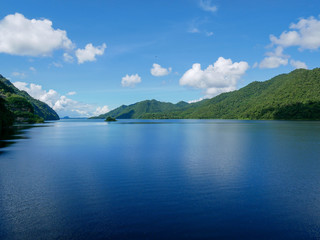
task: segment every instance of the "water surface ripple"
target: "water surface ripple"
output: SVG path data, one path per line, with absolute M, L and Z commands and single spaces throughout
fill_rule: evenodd
M 109 123 L 98 120 L 62 120 L 40 127 L 27 129 L 15 139 L 13 144 L 1 144 L 0 165 L 0 239 L 320 239 L 320 122 L 204 120 L 125 120 Z

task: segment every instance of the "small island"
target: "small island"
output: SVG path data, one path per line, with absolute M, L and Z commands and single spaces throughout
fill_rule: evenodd
M 118 121 L 114 118 L 109 116 L 104 120 L 107 122 L 113 122 Z

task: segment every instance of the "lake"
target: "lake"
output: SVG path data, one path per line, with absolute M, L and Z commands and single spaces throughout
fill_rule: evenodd
M 98 120 L 61 120 L 21 130 L 12 140 L 2 142 L 0 152 L 0 239 L 320 239 L 320 122 L 290 121 L 187 120 L 125 120 L 109 123 Z

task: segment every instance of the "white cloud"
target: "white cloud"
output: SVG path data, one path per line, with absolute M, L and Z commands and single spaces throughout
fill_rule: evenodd
M 204 100 L 204 98 L 199 98 L 201 99 L 192 100 L 188 101 L 189 104 L 198 102 Z
M 30 67 L 29 70 L 33 71 L 31 72 L 36 72 L 36 69 L 34 67 Z
M 76 94 L 76 92 L 74 91 L 70 91 L 72 92 L 68 92 L 66 95 L 71 96 Z
M 50 56 L 54 50 L 60 49 L 73 50 L 75 46 L 67 36 L 66 31 L 52 28 L 53 22 L 47 19 L 27 19 L 21 13 L 16 13 L 11 15 L 8 15 L 0 21 L 0 53 L 4 53 L 23 56 Z M 95 61 L 97 55 L 103 55 L 106 47 L 105 42 L 100 46 L 95 47 L 90 43 L 85 46 L 85 49 L 76 49 L 75 54 L 79 64 L 89 61 Z M 74 57 L 68 53 L 64 53 L 63 56 L 65 62 L 73 63 Z M 52 63 L 57 67 L 61 67 L 61 63 Z
M 68 109 L 72 111 L 84 111 L 82 110 L 83 106 L 84 105 L 76 101 L 66 97 L 67 96 L 60 96 L 59 98 L 54 104 L 52 108 L 56 111 L 62 111 Z M 49 91 L 50 93 L 50 90 Z
M 200 33 L 200 30 L 198 28 L 194 27 L 193 27 L 187 32 L 192 33 Z
M 28 84 L 24 82 L 14 82 L 14 84 L 13 82 L 14 86 L 20 90 L 22 90 L 26 91 L 27 87 Z
M 15 82 L 13 83 L 18 89 L 26 91 L 29 95 L 37 99 L 46 103 L 51 107 L 54 107 L 55 103 L 59 100 L 60 96 L 55 90 L 51 89 L 48 91 L 43 90 L 41 85 L 33 84 L 34 83 L 29 84 L 24 82 Z
M 84 49 L 77 49 L 75 53 L 78 60 L 78 63 L 81 64 L 87 61 L 95 61 L 97 55 L 103 55 L 106 48 L 107 47 L 105 43 L 104 43 L 100 46 L 95 47 L 90 43 L 86 45 Z
M 98 107 L 94 113 L 95 117 L 96 116 L 103 114 L 104 114 L 110 111 L 109 107 L 106 105 L 102 107 Z
M 304 69 L 308 69 L 307 65 L 306 64 L 306 63 L 296 60 L 291 60 L 290 63 L 294 68 L 298 69 L 302 68 Z
M 208 36 L 208 37 L 213 35 L 215 33 L 211 32 L 205 32 L 206 36 Z
M 261 68 L 276 68 L 282 65 L 287 65 L 288 63 L 288 59 L 283 58 L 276 56 L 271 56 L 264 58 L 261 62 L 259 66 Z
M 168 75 L 172 70 L 172 68 L 171 67 L 167 68 L 163 68 L 158 64 L 154 63 L 152 69 L 150 71 L 153 76 L 158 76 L 156 77 Z
M 69 63 L 73 63 L 74 59 L 72 56 L 67 53 L 64 53 L 63 55 L 64 61 Z
M 200 0 L 199 4 L 201 8 L 205 11 L 211 12 L 215 12 L 217 11 L 217 7 L 211 4 L 211 0 Z
M 52 22 L 47 19 L 38 20 L 34 19 L 29 19 L 25 18 L 22 14 L 16 13 L 12 15 L 8 15 L 0 21 L 0 52 L 15 55 L 40 56 L 46 56 L 51 54 L 53 50 L 60 49 L 73 49 L 73 44 L 67 36 L 66 31 L 52 28 Z
M 56 111 L 61 116 L 84 117 L 94 116 L 103 111 L 108 110 L 108 106 L 98 107 L 93 105 L 80 102 L 76 101 L 58 93 L 55 90 L 51 89 L 48 91 L 44 90 L 41 85 L 33 84 L 34 83 L 29 84 L 24 82 L 15 82 L 13 83 L 18 89 L 26 91 L 30 95 L 35 98 L 46 103 Z M 69 92 L 72 93 L 74 92 Z
M 141 82 L 141 77 L 137 74 L 128 76 L 130 75 L 127 74 L 126 76 L 122 78 L 121 85 L 124 87 L 133 87 L 137 84 Z
M 12 72 L 12 74 L 11 75 L 15 77 L 21 78 L 25 78 L 26 76 L 26 74 L 22 72 Z
M 260 68 L 276 68 L 282 65 L 286 65 L 288 64 L 288 60 L 290 56 L 286 55 L 283 54 L 283 48 L 280 46 L 279 46 L 272 52 L 268 52 L 266 53 L 267 57 L 264 58 L 259 65 Z
M 225 59 L 221 56 L 213 65 L 209 65 L 206 69 L 202 70 L 200 64 L 198 63 L 193 64 L 192 68 L 186 71 L 179 81 L 180 85 L 189 86 L 205 90 L 206 96 L 204 97 L 212 97 L 221 93 L 224 92 L 232 91 L 236 89 L 237 82 L 246 71 L 249 67 L 248 63 L 243 61 L 239 62 L 232 63 L 232 59 Z
M 301 18 L 297 24 L 292 23 L 289 28 L 293 30 L 288 31 L 284 31 L 278 38 L 274 35 L 270 35 L 270 39 L 273 44 L 284 47 L 284 48 L 293 46 L 297 46 L 301 50 L 307 49 L 314 50 L 318 49 L 320 46 L 320 20 L 313 17 L 306 18 L 308 19 Z
M 284 49 L 290 47 L 297 47 L 301 51 L 306 49 L 313 50 L 317 50 L 320 46 L 320 20 L 313 17 L 305 18 L 301 18 L 297 23 L 292 23 L 289 28 L 291 30 L 282 32 L 279 37 L 273 36 L 275 35 L 270 35 L 271 46 L 275 46 L 273 52 L 266 53 L 267 57 L 264 58 L 259 65 L 260 68 L 276 68 L 282 65 L 287 65 L 289 61 L 290 57 L 289 55 L 284 55 L 283 52 Z M 293 67 L 298 68 L 307 68 L 307 65 L 303 62 L 292 60 L 291 59 L 290 63 Z

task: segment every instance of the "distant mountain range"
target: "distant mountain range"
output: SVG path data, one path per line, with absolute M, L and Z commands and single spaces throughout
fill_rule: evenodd
M 21 91 L 15 87 L 12 83 L 1 75 L 0 76 L 0 130 L 10 125 L 14 122 L 24 122 L 31 123 L 42 122 L 45 120 L 59 120 L 58 114 L 51 108 L 46 104 L 40 101 L 33 98 L 25 91 Z
M 212 98 L 189 104 L 185 102 L 180 102 L 176 104 L 161 102 L 154 100 L 148 100 L 129 105 L 123 105 L 105 114 L 100 115 L 93 118 L 102 118 L 111 117 L 119 119 L 202 119 L 268 119 L 291 120 L 320 120 L 320 69 L 316 68 L 312 70 L 300 69 L 295 70 L 288 74 L 281 74 L 267 81 L 261 82 L 253 82 L 246 86 L 236 91 L 224 93 Z

